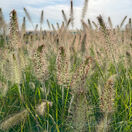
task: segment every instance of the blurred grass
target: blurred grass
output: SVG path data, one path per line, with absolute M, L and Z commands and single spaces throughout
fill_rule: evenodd
M 131 44 L 131 38 L 127 28 L 125 31 L 123 31 L 127 34 L 122 37 L 123 30 L 117 28 L 108 30 L 101 16 L 98 17 L 101 26 L 97 26 L 97 30 L 93 29 L 89 29 L 87 24 L 83 21 L 83 29 L 74 34 L 69 30 L 67 31 L 68 25 L 64 25 L 57 31 L 45 32 L 43 40 L 40 36 L 42 32 L 34 34 L 26 34 L 22 36 L 22 42 L 19 43 L 19 40 L 17 28 L 18 28 L 17 17 L 15 10 L 13 10 L 14 16 L 12 22 L 12 32 L 10 31 L 11 38 L 10 39 L 5 34 L 0 36 L 0 60 L 2 65 L 0 68 L 0 124 L 21 111 L 26 110 L 28 111 L 27 118 L 7 130 L 0 130 L 0 132 L 51 132 L 84 132 L 82 131 L 91 132 L 101 132 L 98 127 L 100 123 L 105 117 L 105 112 L 101 110 L 100 104 L 101 100 L 100 95 L 100 86 L 105 92 L 105 86 L 110 76 L 117 75 L 116 80 L 114 83 L 113 90 L 115 91 L 113 111 L 108 114 L 108 130 L 103 132 L 132 132 L 132 77 L 131 50 L 129 44 Z M 72 65 L 70 71 L 73 75 L 76 71 L 81 73 L 76 75 L 82 79 L 82 83 L 74 89 L 72 89 L 72 85 L 59 85 L 58 81 L 56 64 L 58 52 L 60 47 L 70 56 L 68 61 L 70 61 Z M 18 63 L 17 72 L 22 72 L 22 77 L 20 77 L 20 83 L 18 84 L 12 81 L 17 75 L 8 76 L 8 69 L 11 73 L 16 64 L 12 69 L 9 62 L 11 57 Z M 88 74 L 84 78 L 79 74 L 85 74 L 83 67 L 79 67 L 89 55 L 92 59 L 92 64 L 87 68 Z M 46 104 L 46 109 L 44 114 L 40 114 L 36 111 L 36 107 L 44 101 L 47 102 L 52 102 L 52 106 Z M 40 63 L 36 67 L 37 71 L 43 73 L 47 78 L 43 80 L 39 79 L 38 75 L 34 71 L 34 53 L 38 55 L 36 61 Z M 48 67 L 49 77 L 45 75 L 45 70 L 43 66 L 45 61 L 44 54 L 46 56 L 49 63 Z M 70 53 L 68 53 L 65 48 L 70 49 Z M 60 62 L 63 65 L 69 63 L 64 61 L 66 63 Z M 6 94 L 3 94 L 5 89 L 7 89 Z M 12 38 L 12 45 L 9 43 Z M 47 52 L 42 52 L 44 48 Z M 66 58 L 65 53 L 62 58 Z M 26 61 L 30 62 L 26 66 Z M 87 61 L 85 65 L 90 65 Z M 13 31 L 15 27 L 17 31 Z M 92 34 L 92 38 L 88 37 Z M 5 37 L 9 39 L 5 41 Z M 103 32 L 101 31 L 103 26 Z
M 16 113 L 23 109 L 30 109 L 30 113 L 28 117 L 28 120 L 25 120 L 18 125 L 10 129 L 9 132 L 16 131 L 22 131 L 26 132 L 33 131 L 40 131 L 45 130 L 61 132 L 66 131 L 72 131 L 72 129 L 69 125 L 67 120 L 69 104 L 71 97 L 70 93 L 69 95 L 70 90 L 66 88 L 64 90 L 64 102 L 62 99 L 62 92 L 61 87 L 57 85 L 57 81 L 53 71 L 54 69 L 55 62 L 55 58 L 53 57 L 50 61 L 50 72 L 52 73 L 50 77 L 45 83 L 46 90 L 47 89 L 49 89 L 49 93 L 47 97 L 44 95 L 41 89 L 42 85 L 32 74 L 30 67 L 26 69 L 26 71 L 23 75 L 23 81 L 20 85 L 22 96 L 22 98 L 20 98 L 17 84 L 12 85 L 11 86 L 9 81 L 9 90 L 6 96 L 4 97 L 0 97 L 0 120 L 4 119 L 9 115 Z M 110 124 L 111 131 L 118 132 L 130 132 L 132 129 L 132 72 L 131 68 L 126 70 L 123 65 L 124 64 L 120 64 L 119 67 L 120 77 L 119 75 L 118 79 L 115 84 L 116 91 L 115 104 L 115 108 L 116 108 L 114 113 L 112 116 L 112 120 Z M 94 71 L 90 77 L 88 77 L 86 85 L 87 90 L 87 96 L 88 104 L 93 107 L 91 107 L 91 112 L 89 116 L 90 118 L 88 122 L 87 123 L 87 130 L 92 132 L 96 129 L 94 129 L 102 116 L 99 106 L 99 97 L 97 89 L 99 79 L 102 78 L 101 74 L 97 66 Z M 44 116 L 38 116 L 34 115 L 36 114 L 34 110 L 35 106 L 44 99 L 50 100 L 53 104 L 53 105 L 51 109 L 49 108 Z M 109 75 L 115 74 L 115 68 L 112 64 L 109 70 Z M 34 88 L 31 87 L 30 83 L 34 83 Z

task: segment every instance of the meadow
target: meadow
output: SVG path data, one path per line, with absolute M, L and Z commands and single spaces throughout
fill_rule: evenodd
M 0 132 L 132 132 L 132 19 L 125 16 L 120 24 L 116 26 L 114 26 L 110 17 L 106 21 L 101 15 L 97 16 L 97 21 L 85 20 L 87 8 L 87 0 L 86 0 L 82 10 L 81 27 L 80 29 L 74 29 L 74 17 L 73 4 L 71 0 L 70 18 L 68 18 L 63 9 L 61 13 L 62 13 L 63 20 L 62 24 L 57 23 L 56 25 L 51 24 L 49 20 L 44 20 L 44 11 L 41 12 L 40 17 L 40 23 L 35 26 L 26 8 L 24 8 L 25 16 L 22 25 L 18 24 L 17 12 L 13 9 L 10 14 L 10 21 L 9 25 L 4 19 L 4 16 L 0 8 Z M 26 22 L 28 21 L 34 28 L 33 32 L 28 32 Z M 45 21 L 50 29 L 46 30 L 42 28 Z

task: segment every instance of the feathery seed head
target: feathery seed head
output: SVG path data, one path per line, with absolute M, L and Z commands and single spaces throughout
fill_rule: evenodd
M 58 82 L 60 85 L 64 85 L 69 83 L 70 77 L 70 56 L 68 52 L 69 52 L 69 48 L 67 52 L 65 51 L 64 47 L 59 47 L 58 54 L 56 60 L 56 64 L 57 76 Z
M 49 74 L 47 73 L 49 73 L 48 70 L 48 66 L 49 64 L 46 58 L 46 53 L 44 45 L 39 46 L 37 49 L 35 49 L 33 56 L 34 71 L 38 79 L 42 80 L 40 81 L 46 81 L 44 80 L 48 79 Z
M 77 69 L 73 75 L 71 81 L 70 86 L 74 93 L 75 92 L 76 93 L 80 91 L 80 87 L 82 92 L 83 89 L 84 91 L 83 86 L 85 81 L 87 77 L 90 66 L 92 61 L 91 57 L 89 57 L 85 59 L 80 67 L 78 68 Z
M 19 29 L 18 25 L 17 14 L 15 10 L 13 10 L 10 14 L 10 45 L 11 49 L 16 49 L 17 47 L 17 50 L 20 46 L 20 44 L 19 37 L 20 37 L 19 34 Z
M 100 107 L 102 111 L 102 112 L 107 113 L 109 113 L 113 111 L 114 109 L 113 108 L 114 100 L 115 96 L 114 98 L 115 95 L 114 84 L 116 76 L 117 75 L 113 75 L 107 80 L 106 85 L 105 83 L 103 90 L 102 88 L 102 93 L 100 97 L 100 104 L 101 102 Z
M 0 125 L 0 129 L 4 131 L 7 130 L 8 130 L 22 121 L 26 118 L 27 118 L 28 114 L 28 111 L 26 110 L 24 110 L 20 112 L 16 114 L 15 114 L 2 122 Z
M 48 104 L 51 108 L 52 105 L 52 102 L 46 101 L 44 101 L 36 107 L 36 112 L 40 115 L 44 115 L 44 114 L 46 110 Z

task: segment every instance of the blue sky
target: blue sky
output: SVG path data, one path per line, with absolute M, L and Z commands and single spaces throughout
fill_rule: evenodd
M 0 6 L 3 10 L 4 16 L 7 22 L 9 22 L 9 14 L 12 9 L 16 9 L 18 14 L 19 22 L 21 25 L 22 21 L 22 20 L 25 15 L 23 9 L 25 7 L 27 9 L 31 16 L 34 23 L 34 25 L 40 22 L 40 15 L 42 10 L 44 10 L 44 14 L 45 22 L 43 26 L 44 29 L 47 29 L 46 19 L 49 19 L 50 23 L 55 24 L 56 24 L 56 22 L 62 23 L 61 22 L 63 19 L 61 14 L 61 10 L 63 9 L 69 18 L 70 0 L 0 0 Z M 127 16 L 132 18 L 132 0 L 89 0 L 88 10 L 85 21 L 88 17 L 89 18 L 92 20 L 96 20 L 96 16 L 97 16 L 100 14 L 102 14 L 104 18 L 107 18 L 109 16 L 111 16 L 112 20 L 115 25 L 120 23 L 124 17 L 124 16 L 128 15 Z M 75 27 L 80 27 L 80 19 L 84 0 L 73 0 L 74 8 Z M 31 25 L 28 22 L 27 25 L 28 29 L 32 29 Z

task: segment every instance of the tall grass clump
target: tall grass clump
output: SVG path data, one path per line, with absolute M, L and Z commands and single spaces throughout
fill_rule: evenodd
M 93 21 L 87 16 L 88 0 L 84 1 L 80 23 L 82 25 L 80 29 L 75 29 L 75 23 L 76 25 L 73 0 L 70 0 L 70 12 L 69 16 L 62 8 L 60 14 L 62 14 L 63 20 L 61 23 L 57 22 L 55 26 L 50 19 L 45 19 L 44 9 L 41 11 L 39 23 L 34 25 L 32 18 L 26 8 L 24 8 L 25 15 L 21 25 L 18 23 L 19 19 L 15 9 L 10 12 L 10 22 L 5 22 L 4 14 L 0 8 L 0 132 L 13 132 L 17 131 L 26 132 L 112 132 L 131 132 L 132 128 L 132 69 L 132 25 L 131 18 L 124 17 L 124 19 L 116 26 L 112 22 L 112 18 L 109 16 L 106 22 L 102 15 L 97 16 L 97 20 Z M 29 21 L 32 26 L 32 31 L 28 31 L 28 25 L 27 21 Z M 48 30 L 45 30 L 45 23 L 48 26 Z

